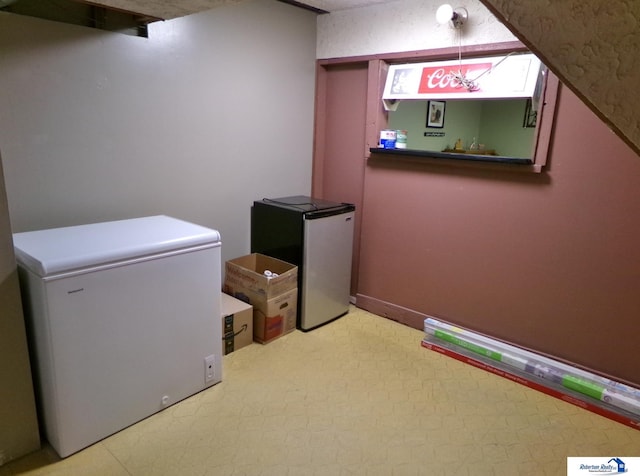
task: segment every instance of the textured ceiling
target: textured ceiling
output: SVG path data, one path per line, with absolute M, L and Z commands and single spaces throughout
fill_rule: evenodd
M 172 1 L 156 0 L 87 0 L 84 2 L 92 4 L 134 13 L 144 17 L 149 17 L 166 20 L 181 17 L 195 13 L 230 4 L 239 3 L 244 0 L 176 0 Z
M 171 1 L 161 0 L 79 0 L 92 4 L 135 13 L 141 16 L 167 20 L 184 16 L 218 7 L 241 2 L 245 0 L 175 0 Z M 375 4 L 390 3 L 397 0 L 310 0 L 288 1 L 284 2 L 329 12 L 354 8 Z
M 297 2 L 303 4 L 322 10 L 329 12 L 332 12 L 377 4 L 391 3 L 396 0 L 304 0 Z

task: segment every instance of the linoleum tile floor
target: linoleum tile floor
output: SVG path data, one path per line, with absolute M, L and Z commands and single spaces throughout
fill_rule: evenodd
M 296 331 L 266 345 L 252 344 L 224 357 L 223 381 L 62 460 L 45 444 L 42 450 L 0 467 L 0 476 L 19 474 L 46 475 L 189 475 L 456 475 L 565 475 L 567 456 L 640 457 L 640 432 L 565 402 L 421 347 L 423 332 L 352 307 L 347 315 L 310 333 Z

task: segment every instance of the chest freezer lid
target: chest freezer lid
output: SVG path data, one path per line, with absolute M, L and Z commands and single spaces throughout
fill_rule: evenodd
M 19 233 L 13 235 L 16 258 L 20 264 L 42 277 L 108 263 L 203 245 L 220 243 L 220 235 L 218 231 L 166 216 L 160 215 L 140 218 L 50 229 Z

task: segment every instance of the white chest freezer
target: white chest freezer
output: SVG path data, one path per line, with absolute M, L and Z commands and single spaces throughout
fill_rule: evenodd
M 61 457 L 65 457 L 221 380 L 222 370 L 220 235 L 217 231 L 165 216 L 155 216 L 133 219 L 13 234 L 25 310 L 39 410 L 46 438 Z

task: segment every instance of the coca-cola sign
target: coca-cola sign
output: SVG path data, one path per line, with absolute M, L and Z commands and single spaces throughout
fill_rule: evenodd
M 492 67 L 492 63 L 476 63 L 451 66 L 427 67 L 423 67 L 420 83 L 418 89 L 418 94 L 461 92 L 472 90 L 474 91 L 478 90 L 477 85 L 471 89 L 462 84 L 463 81 L 473 81 Z
M 397 107 L 398 100 L 419 99 L 443 100 L 448 99 L 477 99 L 520 98 L 533 97 L 539 89 L 535 86 L 542 80 L 540 60 L 532 54 L 513 54 L 505 56 L 476 58 L 434 62 L 390 65 L 382 99 L 387 111 Z

